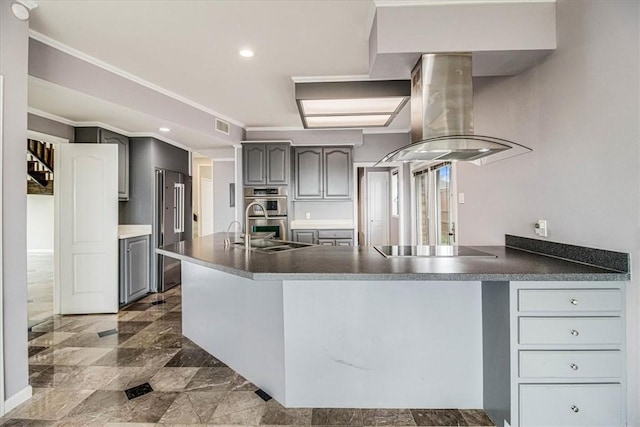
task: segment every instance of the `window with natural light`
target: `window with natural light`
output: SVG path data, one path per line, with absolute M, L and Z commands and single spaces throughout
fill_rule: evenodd
M 391 175 L 391 202 L 392 216 L 399 216 L 399 181 L 398 177 L 399 173 L 398 170 L 394 170 Z

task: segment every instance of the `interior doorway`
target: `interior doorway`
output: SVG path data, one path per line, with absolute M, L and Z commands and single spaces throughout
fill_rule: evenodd
M 192 153 L 193 186 L 192 190 L 193 198 L 193 223 L 192 234 L 194 238 L 214 233 L 213 232 L 213 213 L 214 203 L 213 198 L 214 176 L 212 160 L 197 153 Z
M 357 222 L 358 246 L 393 245 L 403 244 L 403 223 L 402 216 L 404 211 L 402 207 L 402 177 L 399 166 L 383 167 L 371 167 L 362 165 L 357 167 L 354 173 L 355 189 L 357 196 L 354 206 L 354 216 Z M 395 193 L 391 187 L 393 182 L 396 186 Z
M 29 330 L 52 319 L 54 314 L 54 265 L 55 259 L 54 246 L 54 210 L 54 156 L 55 144 L 67 141 L 51 136 L 29 131 L 26 144 L 27 180 L 27 296 L 28 326 Z
M 369 246 L 384 245 L 389 245 L 390 201 L 389 187 L 390 175 L 389 170 L 380 171 L 375 170 L 371 171 L 367 171 L 367 213 L 366 217 L 367 231 L 367 242 Z

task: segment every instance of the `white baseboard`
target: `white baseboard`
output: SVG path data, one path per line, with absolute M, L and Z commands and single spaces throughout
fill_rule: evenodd
M 4 402 L 4 409 L 5 413 L 7 413 L 32 397 L 32 386 L 27 386 L 22 390 L 12 396 Z

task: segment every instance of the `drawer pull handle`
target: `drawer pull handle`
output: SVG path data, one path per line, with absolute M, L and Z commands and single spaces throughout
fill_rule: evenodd
M 574 413 L 578 413 L 579 412 L 579 408 L 577 406 L 573 405 L 572 404 L 571 409 Z
M 571 335 L 576 336 L 580 335 L 578 334 L 580 333 L 576 330 L 571 330 Z
M 570 363 L 570 368 L 575 371 L 579 370 L 578 369 L 578 365 L 577 365 L 573 363 L 571 365 Z
M 571 304 L 574 305 L 578 305 L 578 300 L 573 298 L 571 299 L 570 300 Z

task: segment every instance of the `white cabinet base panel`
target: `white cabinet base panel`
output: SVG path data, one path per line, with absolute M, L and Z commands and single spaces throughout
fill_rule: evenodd
M 482 408 L 482 336 L 480 282 L 344 281 L 263 281 L 247 279 L 183 261 L 183 334 L 271 395 L 286 407 L 437 408 Z

